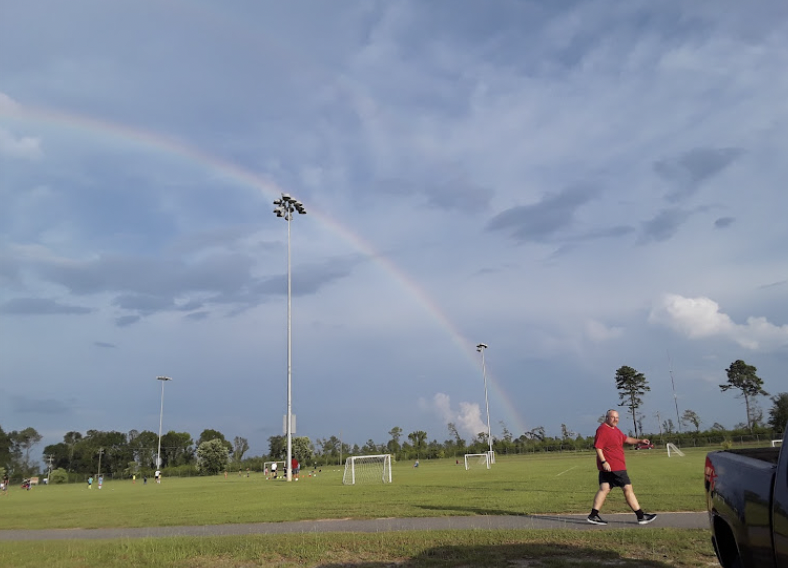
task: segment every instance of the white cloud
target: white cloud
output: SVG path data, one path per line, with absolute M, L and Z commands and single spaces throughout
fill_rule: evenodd
M 768 351 L 788 346 L 788 325 L 779 326 L 771 323 L 764 317 L 748 317 L 745 324 L 737 324 L 726 314 L 720 311 L 718 303 L 706 297 L 688 298 L 674 294 L 666 294 L 654 307 L 649 316 L 649 322 L 664 325 L 692 339 L 712 337 L 721 337 L 729 339 L 750 350 Z
M 20 107 L 19 103 L 4 93 L 0 92 L 0 114 L 7 115 L 14 115 L 19 111 Z
M 5 127 L 0 127 L 0 155 L 8 156 L 12 158 L 31 159 L 37 159 L 41 157 L 42 153 L 39 139 L 31 136 L 17 136 Z M 14 117 L 18 116 L 21 106 L 19 103 L 4 93 L 0 91 L 0 116 Z
M 601 342 L 620 337 L 623 332 L 623 327 L 607 326 L 599 321 L 591 320 L 587 320 L 585 324 L 586 332 L 587 337 L 595 342 Z
M 449 395 L 442 393 L 436 393 L 433 399 L 432 406 L 433 410 L 438 412 L 445 423 L 454 423 L 460 433 L 474 439 L 481 432 L 487 432 L 487 427 L 486 422 L 482 419 L 481 408 L 477 403 L 460 402 L 458 411 L 452 408 Z
M 42 153 L 40 139 L 28 136 L 16 136 L 5 128 L 0 128 L 0 154 L 14 158 L 29 159 L 37 159 L 41 157 Z

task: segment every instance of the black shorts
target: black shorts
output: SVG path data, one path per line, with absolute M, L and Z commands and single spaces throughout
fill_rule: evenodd
M 609 484 L 611 488 L 616 487 L 620 487 L 622 488 L 627 485 L 632 485 L 626 470 L 621 470 L 619 471 L 610 471 L 612 472 L 602 471 L 599 472 L 599 484 L 601 485 L 605 483 Z

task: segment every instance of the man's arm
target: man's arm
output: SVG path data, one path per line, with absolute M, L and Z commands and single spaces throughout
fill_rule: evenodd
M 624 441 L 628 444 L 633 445 L 639 443 L 649 444 L 651 442 L 647 439 L 640 439 L 634 438 L 627 436 L 626 440 Z
M 600 448 L 595 448 L 596 453 L 604 471 L 611 471 L 612 469 L 610 465 L 605 459 L 605 457 L 602 449 Z

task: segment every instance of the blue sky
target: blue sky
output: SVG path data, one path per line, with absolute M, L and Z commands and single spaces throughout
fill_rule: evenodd
M 492 432 L 499 437 L 504 426 L 516 436 L 539 425 L 558 436 L 561 427 L 591 435 L 600 414 L 619 403 L 614 371 L 625 364 L 645 374 L 651 387 L 642 409 L 646 429 L 657 431 L 657 415 L 676 421 L 672 372 L 678 409 L 697 411 L 704 427 L 745 421 L 743 401 L 718 389 L 731 362 L 739 358 L 756 367 L 771 394 L 788 390 L 788 222 L 788 134 L 788 6 L 783 2 L 482 2 L 45 2 L 0 4 L 0 424 L 7 431 L 33 426 L 52 444 L 70 430 L 158 430 L 161 389 L 155 377 L 166 374 L 164 428 L 198 434 L 206 427 L 249 439 L 252 454 L 265 453 L 269 436 L 281 434 L 286 400 L 286 223 L 273 215 L 271 202 L 284 190 L 303 202 L 309 213 L 292 221 L 293 408 L 299 436 L 385 443 L 395 425 L 443 442 L 453 421 L 467 440 L 486 428 L 484 380 L 476 344 L 484 341 Z

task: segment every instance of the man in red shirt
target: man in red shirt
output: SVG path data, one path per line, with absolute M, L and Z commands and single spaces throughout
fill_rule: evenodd
M 594 447 L 596 451 L 596 461 L 599 472 L 599 489 L 595 496 L 592 510 L 588 518 L 588 522 L 598 525 L 608 525 L 599 515 L 599 511 L 612 487 L 622 487 L 627 504 L 636 514 L 638 524 L 644 525 L 653 521 L 657 515 L 643 512 L 634 493 L 631 482 L 627 474 L 623 444 L 649 443 L 649 439 L 638 439 L 627 436 L 617 428 L 619 413 L 612 409 L 607 411 L 605 422 L 600 425 L 596 432 Z

